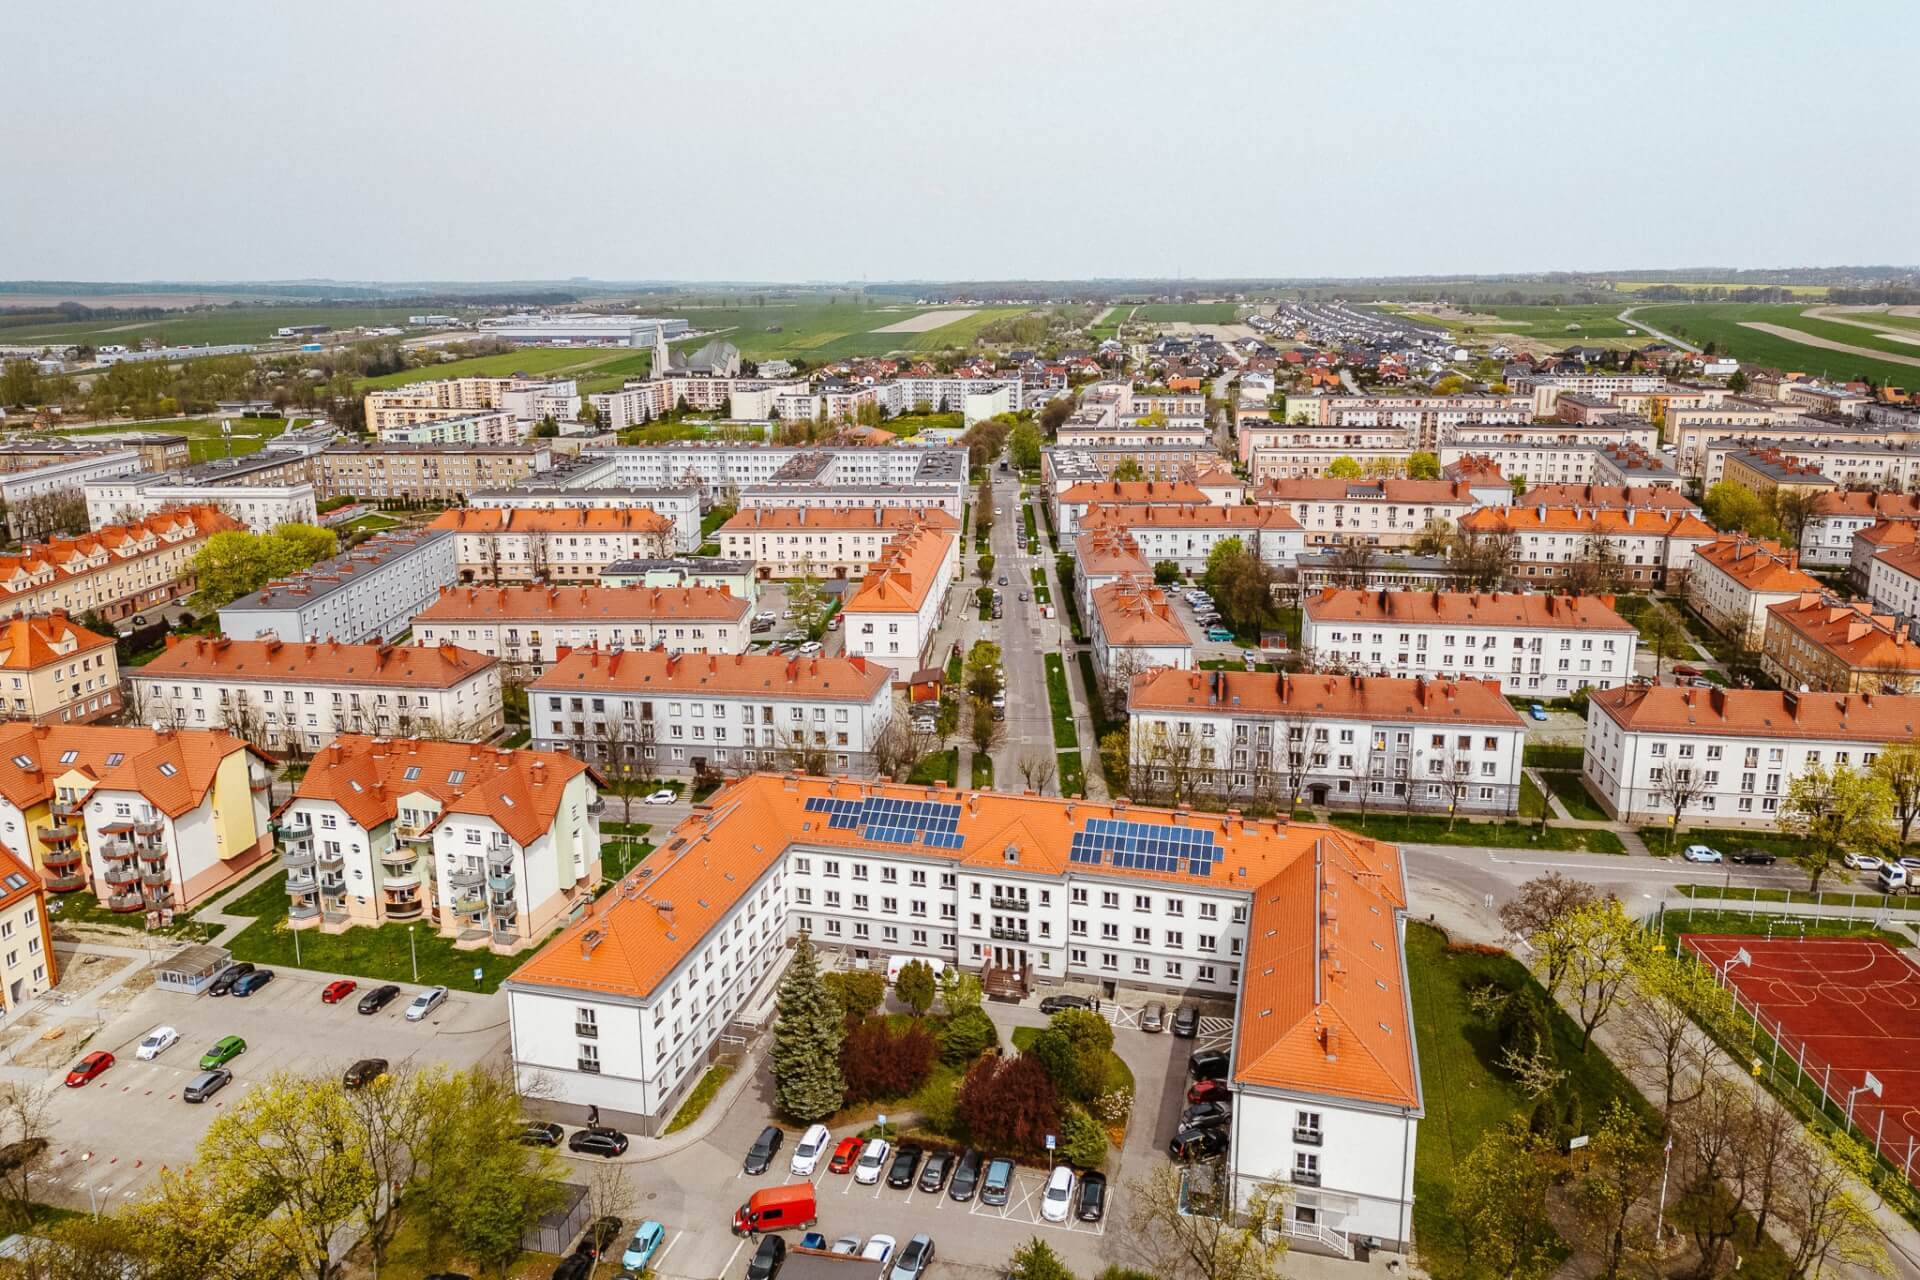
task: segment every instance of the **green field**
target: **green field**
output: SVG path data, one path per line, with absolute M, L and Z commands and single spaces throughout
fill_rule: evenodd
M 1896 386 L 1920 386 L 1920 367 L 1875 359 L 1800 344 L 1775 335 L 1744 327 L 1746 321 L 1769 323 L 1861 347 L 1890 351 L 1903 345 L 1879 338 L 1869 330 L 1805 317 L 1799 304 L 1670 304 L 1635 309 L 1635 318 L 1702 347 L 1710 341 L 1743 361 L 1846 380 L 1863 373 Z M 1905 354 L 1920 356 L 1920 346 Z
M 1877 326 L 1889 331 L 1920 331 L 1920 316 L 1893 315 L 1883 312 L 1844 313 L 1847 328 L 1854 328 L 1864 325 Z M 1833 323 L 1841 322 L 1841 316 L 1834 316 Z M 1915 348 L 1916 353 L 1920 353 L 1920 348 Z
M 1455 335 L 1483 335 L 1506 333 L 1562 345 L 1577 345 L 1589 340 L 1627 338 L 1631 324 L 1622 324 L 1617 318 L 1621 306 L 1601 304 L 1563 305 L 1500 305 L 1474 308 L 1471 314 L 1496 316 L 1500 322 L 1439 317 L 1427 312 L 1401 309 L 1399 313 L 1412 322 L 1442 328 Z
M 919 333 L 877 333 L 873 331 L 936 309 L 890 298 L 868 299 L 847 298 L 836 301 L 779 302 L 761 306 L 705 307 L 663 307 L 664 313 L 684 317 L 699 330 L 724 330 L 718 335 L 738 347 L 746 359 L 801 358 L 813 364 L 866 355 L 937 352 L 945 349 L 970 347 L 982 329 L 996 320 L 1023 312 L 1019 307 L 987 308 L 953 323 Z M 686 345 L 697 348 L 705 339 L 690 339 Z
M 221 419 L 161 419 L 73 429 L 63 433 L 73 435 L 111 434 L 132 431 L 181 434 L 188 436 L 191 461 L 197 463 L 228 456 L 227 441 L 221 436 Z M 234 428 L 231 444 L 231 454 L 236 457 L 260 450 L 267 440 L 282 434 L 287 428 L 287 420 L 279 418 L 237 418 L 231 420 Z
M 1159 323 L 1228 324 L 1236 321 L 1242 308 L 1238 304 L 1224 302 L 1177 304 L 1148 304 L 1132 307 L 1132 319 L 1136 322 Z
M 1668 282 L 1616 282 L 1611 286 L 1616 291 L 1629 294 L 1655 288 L 1672 287 L 1687 289 L 1717 288 L 1736 289 L 1746 289 L 1763 287 L 1781 289 L 1797 297 L 1824 298 L 1829 293 L 1829 286 L 1819 285 L 1799 285 L 1769 284 L 1761 282 L 1715 282 L 1672 281 Z
M 584 348 L 527 348 L 504 353 L 466 358 L 361 380 L 357 385 L 360 390 L 406 385 L 416 382 L 465 376 L 502 376 L 515 373 L 562 375 L 598 372 L 610 366 L 623 365 L 630 367 L 637 353 L 626 349 Z
M 404 326 L 409 315 L 428 310 L 457 314 L 444 308 L 411 307 L 240 306 L 181 312 L 178 316 L 145 320 L 106 319 L 58 323 L 10 324 L 0 315 L 0 342 L 19 344 L 38 342 L 81 342 L 130 345 L 148 339 L 168 344 L 219 344 L 269 341 L 277 328 L 290 325 L 327 324 L 337 329 L 361 326 Z

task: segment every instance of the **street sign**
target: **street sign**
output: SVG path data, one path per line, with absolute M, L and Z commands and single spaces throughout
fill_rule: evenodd
M 883 1128 L 885 1127 L 888 1121 L 887 1115 L 884 1113 L 880 1113 L 877 1118 L 879 1126 Z
M 484 969 L 480 967 L 475 967 L 473 974 L 474 981 L 479 982 L 483 980 Z
M 1569 1145 L 1569 1150 L 1575 1150 L 1586 1146 L 1589 1142 L 1589 1136 L 1585 1135 L 1581 1135 L 1570 1138 Z
M 1056 1136 L 1052 1134 L 1045 1135 L 1045 1148 L 1050 1151 L 1055 1149 L 1056 1145 Z

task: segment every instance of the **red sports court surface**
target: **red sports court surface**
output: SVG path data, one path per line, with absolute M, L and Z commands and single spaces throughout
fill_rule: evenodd
M 1862 1083 L 1869 1070 L 1882 1082 L 1888 1122 L 1900 1122 L 1908 1133 L 1920 1133 L 1920 969 L 1882 941 L 1862 939 L 1764 939 L 1755 936 L 1689 935 L 1681 941 L 1717 969 L 1749 1006 L 1757 1006 L 1767 1023 L 1777 1023 L 1782 1031 L 1782 1062 L 1805 1041 L 1807 1065 L 1832 1064 L 1829 1094 L 1839 1100 Z M 1743 948 L 1752 963 L 1730 965 Z M 1857 1101 L 1864 1107 L 1877 1101 L 1863 1092 Z

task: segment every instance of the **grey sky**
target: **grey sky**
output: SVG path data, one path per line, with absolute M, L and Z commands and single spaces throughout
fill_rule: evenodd
M 1882 3 L 1392 3 L 971 4 L 432 2 L 109 3 L 20 5 L 0 36 L 0 279 L 503 279 L 507 278 L 848 279 L 1449 273 L 1692 265 L 1777 266 L 1920 261 L 1920 82 L 1893 63 L 1920 38 L 1920 3 Z

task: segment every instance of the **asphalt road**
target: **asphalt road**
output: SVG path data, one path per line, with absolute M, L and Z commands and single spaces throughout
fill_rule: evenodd
M 1028 555 L 1023 544 L 1020 487 L 1017 475 L 992 472 L 995 505 L 1000 509 L 989 536 L 995 562 L 994 586 L 1004 576 L 1002 620 L 986 624 L 988 637 L 1001 646 L 1006 674 L 1007 713 L 1004 743 L 993 752 L 997 788 L 1020 791 L 1025 785 L 1018 772 L 1018 762 L 1028 754 L 1050 757 L 1055 753 L 1043 655 L 1047 652 L 1071 653 L 1070 637 L 1058 606 L 1053 620 L 1044 619 L 1032 596 L 1031 570 L 1050 554 L 1050 545 L 1041 537 L 1039 555 Z M 1036 510 L 1036 533 L 1043 528 L 1040 513 Z

